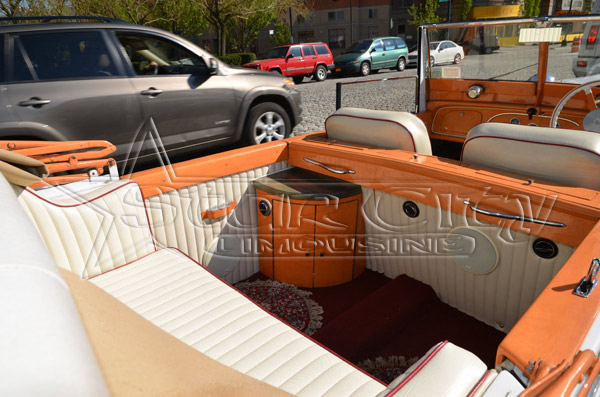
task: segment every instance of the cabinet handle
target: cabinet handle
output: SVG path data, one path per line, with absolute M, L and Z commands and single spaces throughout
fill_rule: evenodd
M 469 201 L 465 199 L 464 204 L 468 206 L 472 211 L 486 215 L 501 218 L 517 220 L 556 227 L 566 227 L 566 224 L 558 222 L 550 221 L 534 218 L 517 215 L 502 213 L 478 208 Z
M 231 202 L 215 207 L 217 208 L 212 208 L 202 212 L 201 215 L 201 219 L 217 219 L 225 216 L 231 214 L 236 207 L 236 201 L 231 201 Z
M 303 158 L 304 161 L 321 167 L 333 173 L 338 174 L 355 174 L 355 171 L 350 169 L 337 169 L 333 168 L 314 160 L 304 157 L 306 158 Z

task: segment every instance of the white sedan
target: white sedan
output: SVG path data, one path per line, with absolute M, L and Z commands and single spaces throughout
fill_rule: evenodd
M 459 64 L 464 57 L 464 52 L 462 47 L 451 41 L 444 41 L 430 42 L 429 46 L 430 60 L 430 65 L 433 66 L 439 64 L 446 63 L 450 63 Z

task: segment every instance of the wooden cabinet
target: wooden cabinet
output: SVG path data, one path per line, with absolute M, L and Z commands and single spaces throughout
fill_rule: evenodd
M 258 223 L 258 244 L 261 272 L 272 279 L 304 287 L 320 287 L 336 285 L 350 281 L 363 272 L 365 264 L 365 257 L 357 254 L 357 247 L 363 246 L 364 223 L 361 214 L 362 195 L 360 187 L 354 184 L 296 168 L 292 168 L 256 180 L 254 184 L 257 191 Z

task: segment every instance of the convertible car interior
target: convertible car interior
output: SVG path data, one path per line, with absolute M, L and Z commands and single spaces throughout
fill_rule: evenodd
M 490 122 L 474 123 L 461 137 L 459 159 L 435 155 L 431 141 L 449 136 L 436 133 L 440 117 L 462 117 L 436 102 L 435 89 L 448 90 L 453 82 L 462 88 L 472 82 L 432 78 L 451 71 L 420 69 L 430 88 L 418 114 L 342 107 L 328 118 L 322 131 L 118 176 L 114 161 L 105 158 L 112 147 L 108 142 L 0 142 L 0 210 L 1 214 L 0 305 L 1 395 L 143 395 L 458 396 L 595 395 L 600 351 L 600 293 L 594 290 L 600 268 L 600 135 L 589 130 Z M 324 317 L 322 328 L 310 336 L 289 325 L 235 287 L 242 281 L 267 278 L 335 296 L 336 314 Z M 360 358 L 400 347 L 400 354 L 417 355 L 396 378 L 386 381 L 362 369 Z M 383 287 L 367 291 L 348 289 L 365 280 Z M 544 83 L 535 81 L 523 86 L 533 90 Z M 361 309 L 358 319 L 349 307 Z M 79 175 L 76 168 L 93 169 Z

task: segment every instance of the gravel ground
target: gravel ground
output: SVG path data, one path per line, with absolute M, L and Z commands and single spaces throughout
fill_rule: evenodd
M 415 86 L 415 79 L 379 81 L 383 79 L 416 75 L 416 68 L 409 68 L 401 72 L 396 71 L 382 70 L 378 73 L 363 77 L 339 77 L 329 74 L 327 80 L 320 82 L 305 78 L 303 83 L 296 85 L 301 94 L 304 107 L 302 115 L 303 121 L 293 129 L 293 135 L 299 135 L 311 132 L 323 130 L 325 119 L 335 111 L 336 83 L 340 82 L 344 83 L 373 80 L 369 82 L 342 86 L 342 106 L 347 106 L 385 110 L 404 110 L 409 111 L 414 110 Z

